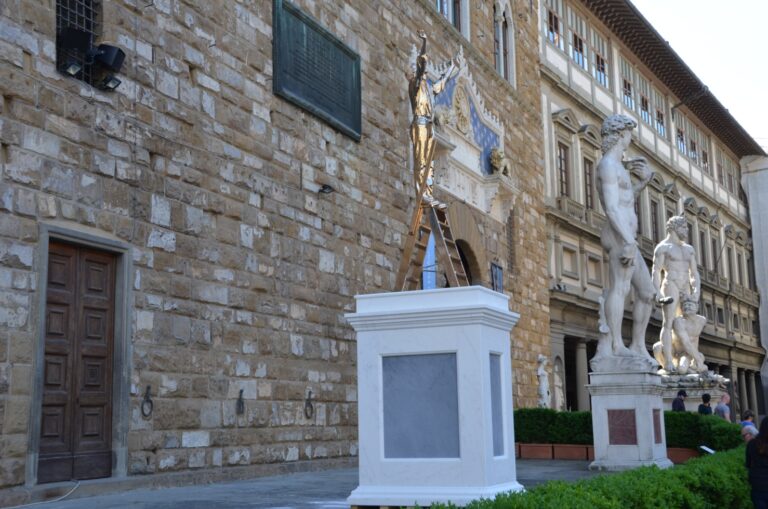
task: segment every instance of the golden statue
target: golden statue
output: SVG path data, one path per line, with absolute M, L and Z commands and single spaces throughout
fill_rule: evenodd
M 409 83 L 409 94 L 413 115 L 410 131 L 413 148 L 414 164 L 414 181 L 417 194 L 417 198 L 422 197 L 423 201 L 432 206 L 445 206 L 436 201 L 432 194 L 433 168 L 433 159 L 435 147 L 435 140 L 433 130 L 433 123 L 434 97 L 443 91 L 447 82 L 453 75 L 457 68 L 453 59 L 449 68 L 434 82 L 430 83 L 428 79 L 426 47 L 427 39 L 426 33 L 422 30 L 417 34 L 422 41 L 421 49 L 411 71 L 407 76 Z
M 420 30 L 418 34 L 422 41 L 422 45 L 410 72 L 406 74 L 409 84 L 409 94 L 413 115 L 410 131 L 413 148 L 413 162 L 414 180 L 417 200 L 404 246 L 404 254 L 398 270 L 395 287 L 398 290 L 414 290 L 420 287 L 423 264 L 429 238 L 433 237 L 440 270 L 444 272 L 448 285 L 452 287 L 469 286 L 469 278 L 462 264 L 460 255 L 449 226 L 446 205 L 434 199 L 432 192 L 433 159 L 436 142 L 433 129 L 434 119 L 434 97 L 444 91 L 446 83 L 454 75 L 454 71 L 462 65 L 461 52 L 435 82 L 430 83 L 428 79 L 426 47 L 426 33 Z

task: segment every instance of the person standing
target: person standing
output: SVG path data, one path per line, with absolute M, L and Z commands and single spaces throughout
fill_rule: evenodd
M 755 509 L 768 509 L 768 418 L 764 418 L 761 424 L 758 436 L 748 442 L 746 448 L 746 467 L 748 470 L 748 477 L 751 488 L 751 497 Z
M 748 442 L 758 435 L 758 431 L 755 424 L 754 419 L 754 413 L 748 409 L 743 412 L 742 417 L 742 421 L 740 422 L 741 428 L 741 434 L 745 442 Z
M 730 397 L 727 393 L 722 395 L 720 401 L 716 406 L 714 410 L 714 415 L 721 417 L 731 423 L 730 409 L 729 405 Z
M 698 413 L 702 415 L 712 415 L 712 409 L 710 403 L 711 399 L 711 395 L 708 393 L 704 393 L 702 396 L 702 403 L 698 407 Z
M 672 411 L 679 412 L 686 412 L 684 400 L 687 396 L 686 390 L 678 390 L 677 397 L 673 400 L 672 405 Z

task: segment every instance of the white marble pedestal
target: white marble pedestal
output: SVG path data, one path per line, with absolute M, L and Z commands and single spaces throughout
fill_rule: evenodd
M 666 468 L 672 466 L 672 462 L 667 458 L 662 395 L 664 389 L 660 375 L 644 372 L 592 372 L 590 376 L 589 392 L 592 398 L 592 415 L 595 459 L 590 465 L 590 469 L 600 469 L 615 471 L 650 465 Z
M 359 420 L 359 485 L 346 501 L 353 506 L 427 506 L 436 502 L 464 505 L 472 500 L 522 488 L 516 479 L 510 349 L 509 333 L 520 316 L 508 310 L 508 296 L 480 287 L 469 287 L 356 296 L 356 313 L 345 315 L 357 333 Z

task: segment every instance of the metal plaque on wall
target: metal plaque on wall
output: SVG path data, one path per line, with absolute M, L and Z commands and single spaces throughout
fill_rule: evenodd
M 361 80 L 359 55 L 287 0 L 273 0 L 273 92 L 315 115 L 358 142 L 361 137 Z

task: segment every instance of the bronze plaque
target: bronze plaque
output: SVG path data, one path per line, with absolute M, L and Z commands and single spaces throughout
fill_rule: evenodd
M 661 422 L 661 409 L 653 409 L 653 414 L 654 436 L 654 441 L 657 445 L 662 443 Z
M 621 410 L 607 410 L 608 414 L 609 442 L 610 445 L 637 445 L 637 437 L 635 415 L 635 409 L 623 409 Z
M 361 87 L 360 56 L 313 19 L 287 0 L 273 0 L 273 92 L 320 118 L 343 133 L 358 141 L 361 137 Z

